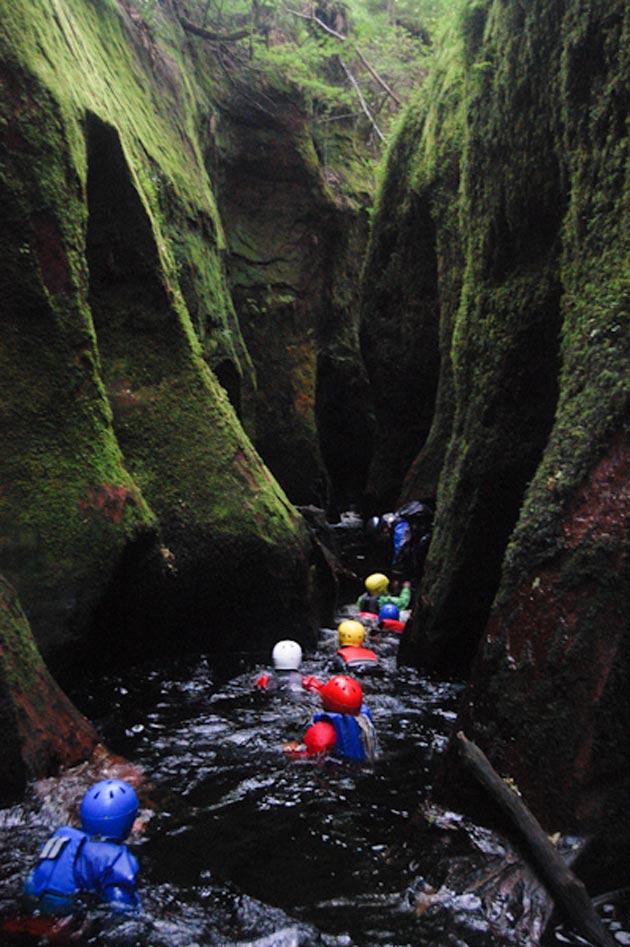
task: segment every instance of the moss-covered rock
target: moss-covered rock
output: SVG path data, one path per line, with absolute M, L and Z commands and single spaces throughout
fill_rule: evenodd
M 474 655 L 497 586 L 506 543 L 518 517 L 523 492 L 536 467 L 550 429 L 556 402 L 560 287 L 558 268 L 559 229 L 565 204 L 552 126 L 546 118 L 548 89 L 558 57 L 552 33 L 543 30 L 539 44 L 522 44 L 520 38 L 541 12 L 501 17 L 495 9 L 487 22 L 485 42 L 480 42 L 488 6 L 476 4 L 462 24 L 466 138 L 462 161 L 461 221 L 465 261 L 462 287 L 451 347 L 455 408 L 450 440 L 441 474 L 436 522 L 423 585 L 426 604 L 421 614 L 423 652 L 430 663 L 466 670 Z M 522 145 L 527 128 L 528 146 Z
M 197 132 L 203 120 L 203 98 L 176 23 L 160 22 L 159 38 L 113 0 L 96 3 L 65 0 L 53 7 L 40 1 L 10 5 L 0 27 L 2 119 L 2 254 L 0 270 L 4 312 L 1 351 L 3 449 L 1 467 L 2 568 L 16 585 L 40 647 L 48 656 L 93 628 L 97 603 L 100 640 L 135 642 L 146 652 L 162 637 L 210 648 L 239 634 L 271 636 L 281 620 L 299 636 L 308 634 L 308 540 L 301 520 L 253 448 L 224 389 L 208 366 L 221 364 L 235 401 L 250 402 L 255 379 L 228 295 L 223 267 L 224 239 Z
M 628 503 L 630 389 L 627 367 L 630 350 L 630 241 L 628 99 L 621 91 L 629 65 L 630 12 L 624 3 L 609 4 L 605 15 L 596 15 L 588 3 L 574 3 L 553 35 L 556 98 L 549 97 L 548 109 L 557 130 L 556 150 L 567 195 L 560 263 L 562 321 L 558 405 L 549 441 L 524 499 L 520 518 L 507 550 L 501 580 L 471 693 L 474 724 L 499 765 L 525 787 L 547 824 L 600 825 L 605 820 L 623 832 L 630 770 L 626 736 L 629 723 L 626 695 L 630 626 L 625 605 L 630 593 Z M 539 778 L 530 780 L 534 764 Z
M 3 569 L 15 581 L 44 648 L 67 636 L 72 615 L 75 621 L 114 564 L 122 546 L 140 533 L 154 529 L 155 519 L 125 465 L 111 425 L 111 413 L 100 374 L 99 355 L 86 296 L 88 275 L 83 250 L 86 217 L 80 178 L 71 157 L 59 106 L 48 90 L 16 64 L 3 74 L 2 248 L 3 328 L 0 353 L 3 402 L 2 496 L 0 500 Z
M 374 452 L 366 492 L 367 507 L 379 512 L 411 499 L 434 499 L 452 424 L 453 398 L 450 352 L 453 324 L 459 303 L 463 264 L 458 195 L 462 144 L 463 79 L 460 41 L 451 35 L 447 52 L 435 63 L 430 76 L 413 105 L 406 110 L 387 154 L 378 194 L 362 284 L 361 329 L 362 350 L 372 386 L 377 422 Z
M 359 272 L 367 233 L 368 190 L 358 190 L 349 160 L 340 170 L 335 148 L 327 140 L 326 157 L 322 159 L 321 143 L 314 139 L 311 115 L 297 88 L 256 72 L 255 63 L 249 72 L 233 74 L 225 94 L 217 100 L 216 147 L 214 154 L 218 185 L 218 198 L 229 249 L 229 277 L 233 298 L 246 343 L 256 369 L 257 387 L 254 443 L 293 502 L 329 507 L 361 499 L 371 449 L 368 386 L 358 347 L 357 325 Z M 352 154 L 352 138 L 346 133 L 346 154 Z M 361 168 L 364 180 L 369 176 L 365 163 Z
M 454 414 L 438 490 L 435 526 L 419 602 L 404 649 L 408 657 L 434 668 L 467 673 L 476 658 L 460 724 L 479 740 L 501 772 L 513 777 L 538 815 L 549 827 L 594 826 L 618 813 L 628 790 L 627 717 L 623 683 L 627 676 L 629 627 L 623 604 L 629 593 L 627 503 L 629 389 L 627 370 L 629 336 L 628 101 L 622 90 L 627 73 L 630 15 L 625 4 L 612 2 L 603 13 L 578 0 L 559 14 L 557 6 L 544 0 L 528 5 L 487 1 L 467 4 L 460 23 L 464 121 L 454 134 L 463 143 L 458 211 L 464 267 L 450 355 Z M 422 154 L 422 134 L 416 137 L 416 152 Z
M 97 734 L 90 724 L 71 703 L 50 675 L 33 640 L 28 621 L 11 586 L 0 575 L 0 721 L 3 733 L 1 757 L 2 775 L 0 782 L 0 798 L 9 799 L 21 792 L 28 780 L 48 775 L 59 767 L 72 765 L 90 757 L 97 743 Z
M 429 431 L 433 411 L 439 364 L 436 239 L 434 223 L 427 203 L 410 185 L 409 177 L 412 168 L 410 150 L 416 139 L 416 125 L 409 121 L 390 152 L 388 171 L 378 205 L 365 267 L 362 294 L 361 346 L 373 393 L 376 419 L 375 446 L 366 493 L 367 511 L 392 510 L 399 494 L 403 478 Z

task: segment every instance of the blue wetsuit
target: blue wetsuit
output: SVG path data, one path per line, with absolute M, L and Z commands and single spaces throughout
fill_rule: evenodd
M 70 914 L 75 907 L 74 898 L 81 893 L 94 893 L 115 908 L 124 909 L 139 908 L 140 902 L 136 890 L 136 876 L 139 868 L 137 860 L 124 843 L 90 836 L 84 832 L 69 826 L 64 826 L 56 830 L 42 848 L 38 861 L 25 881 L 24 890 L 29 899 L 36 902 L 33 907 L 45 913 L 56 914 Z
M 393 546 L 392 569 L 396 568 L 402 550 L 405 545 L 411 541 L 411 526 L 406 520 L 402 520 L 395 524 L 393 535 Z
M 323 720 L 331 723 L 335 729 L 336 741 L 334 751 L 335 755 L 354 760 L 373 760 L 376 755 L 376 736 L 371 714 L 367 706 L 363 703 L 359 715 L 342 714 L 324 711 L 315 714 L 313 718 L 313 724 Z

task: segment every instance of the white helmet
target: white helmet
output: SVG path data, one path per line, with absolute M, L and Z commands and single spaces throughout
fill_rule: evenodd
M 272 651 L 271 657 L 274 668 L 278 670 L 298 670 L 302 660 L 302 649 L 298 642 L 291 640 L 283 640 L 276 643 Z

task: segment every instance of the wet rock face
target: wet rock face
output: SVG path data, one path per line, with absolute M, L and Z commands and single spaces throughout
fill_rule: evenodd
M 558 17 L 557 5 L 540 0 L 526 9 L 514 2 L 478 4 L 462 21 L 459 135 L 465 127 L 466 148 L 459 160 L 459 189 L 451 191 L 462 252 L 459 295 L 448 350 L 442 347 L 439 392 L 447 361 L 451 373 L 447 446 L 440 472 L 434 530 L 418 603 L 402 649 L 405 659 L 445 672 L 471 673 L 470 689 L 461 720 L 506 775 L 512 775 L 539 817 L 548 825 L 596 825 L 614 812 L 628 787 L 629 751 L 623 729 L 628 725 L 623 681 L 627 679 L 629 625 L 621 603 L 628 600 L 627 439 L 630 393 L 627 377 L 630 340 L 624 329 L 630 309 L 627 239 L 628 102 L 616 93 L 627 65 L 630 10 L 616 1 L 599 17 L 587 3 L 573 3 Z M 409 173 L 423 194 L 432 181 L 424 155 L 436 158 L 430 135 L 437 124 L 437 106 L 430 102 L 417 131 Z M 432 208 L 438 252 L 452 223 L 439 188 Z M 443 74 L 437 73 L 436 102 L 448 86 Z M 438 264 L 438 302 L 445 287 Z
M 501 772 L 511 772 L 518 784 L 527 787 L 528 801 L 552 826 L 553 820 L 590 827 L 625 819 L 627 785 L 624 762 L 630 713 L 623 696 L 630 667 L 630 651 L 626 602 L 630 593 L 627 517 L 629 500 L 630 442 L 625 437 L 616 439 L 607 455 L 598 462 L 587 480 L 573 496 L 560 523 L 561 534 L 555 555 L 526 577 L 495 605 L 470 691 L 466 720 L 480 732 Z
M 409 467 L 427 438 L 433 418 L 440 363 L 437 252 L 435 224 L 427 205 L 416 197 L 409 198 L 398 181 L 387 195 L 387 220 L 382 213 L 372 237 L 362 290 L 361 325 L 361 350 L 368 372 L 374 401 L 376 421 L 374 447 L 366 490 L 366 508 L 371 512 L 395 508 Z M 389 214 L 395 215 L 397 227 L 393 226 Z
M 238 419 L 251 400 L 253 373 L 227 292 L 216 208 L 199 143 L 190 137 L 196 125 L 195 103 L 182 94 L 183 59 L 179 66 L 113 4 L 96 22 L 82 4 L 64 0 L 64 18 L 58 22 L 44 3 L 30 6 L 26 25 L 14 7 L 0 36 L 0 97 L 3 110 L 0 284 L 4 289 L 0 373 L 3 389 L 3 449 L 0 464 L 0 567 L 16 587 L 41 651 L 60 666 L 89 643 L 129 642 L 133 649 L 184 640 L 207 649 L 241 636 L 271 635 L 274 621 L 308 627 L 308 541 L 300 518 L 253 448 Z M 62 44 L 63 53 L 46 53 L 47 44 L 68 26 L 82 41 Z M 256 573 L 238 599 L 222 600 L 250 569 Z M 109 39 L 117 51 L 117 62 L 100 59 Z M 110 95 L 102 95 L 102 75 L 111 73 Z M 90 49 L 89 64 L 78 56 L 77 47 Z M 42 58 L 54 65 L 41 77 Z M 25 28 L 24 44 L 13 41 Z
M 0 758 L 2 773 L 0 784 L 0 798 L 13 799 L 24 787 L 26 781 L 48 775 L 61 766 L 70 766 L 89 757 L 97 743 L 97 734 L 89 722 L 71 703 L 50 675 L 33 640 L 29 625 L 13 588 L 0 576 L 0 720 L 3 736 Z
M 237 87 L 220 104 L 216 156 L 219 206 L 228 241 L 230 286 L 243 335 L 256 370 L 257 387 L 254 444 L 293 502 L 304 505 L 344 504 L 361 496 L 370 452 L 368 387 L 356 336 L 358 276 L 367 228 L 365 208 L 355 207 L 329 187 L 314 145 L 306 110 L 294 91 L 261 88 L 254 77 L 246 89 Z
M 629 659 L 627 603 L 629 592 L 627 490 L 629 452 L 627 422 L 630 400 L 625 362 L 630 344 L 627 334 L 618 343 L 621 313 L 627 320 L 630 304 L 624 235 L 629 231 L 628 210 L 617 187 L 624 161 L 627 175 L 628 139 L 619 127 L 619 104 L 613 89 L 628 55 L 623 39 L 630 27 L 630 13 L 623 4 L 613 4 L 606 17 L 594 20 L 581 4 L 568 12 L 555 39 L 566 137 L 556 143 L 558 160 L 576 183 L 567 201 L 560 275 L 562 282 L 562 356 L 557 409 L 550 435 L 535 475 L 524 495 L 520 517 L 507 549 L 500 582 L 473 681 L 476 694 L 486 689 L 492 696 L 473 704 L 473 714 L 498 758 L 506 761 L 546 821 L 590 827 L 625 819 L 629 764 L 626 686 Z M 585 48 L 600 51 L 589 61 L 592 75 L 587 92 L 583 81 L 576 82 L 574 66 Z M 542 779 L 532 779 L 533 764 L 540 768 Z M 547 102 L 548 115 L 554 115 L 554 102 Z

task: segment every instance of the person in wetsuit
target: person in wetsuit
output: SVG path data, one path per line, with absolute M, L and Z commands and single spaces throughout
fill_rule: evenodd
M 303 688 L 318 692 L 322 701 L 322 710 L 314 714 L 311 725 L 304 734 L 303 741 L 304 750 L 294 743 L 285 745 L 285 750 L 291 757 L 307 757 L 327 753 L 346 759 L 358 761 L 375 761 L 378 752 L 375 727 L 369 710 L 363 700 L 363 692 L 360 684 L 351 677 L 344 675 L 334 675 L 325 685 L 313 676 L 303 678 Z
M 373 671 L 379 669 L 379 660 L 377 654 L 364 646 L 365 628 L 361 622 L 354 620 L 343 620 L 338 627 L 338 639 L 339 647 L 333 659 L 333 668 L 340 673 L 359 673 Z
M 378 631 L 392 631 L 400 633 L 405 629 L 405 622 L 401 620 L 399 607 L 390 602 L 388 602 L 380 607 L 378 618 Z
M 274 671 L 270 674 L 261 674 L 253 686 L 259 690 L 271 693 L 280 691 L 296 693 L 302 693 L 302 676 L 299 670 L 302 660 L 302 649 L 298 642 L 290 640 L 281 640 L 274 645 L 271 656 Z
M 373 573 L 366 578 L 364 583 L 365 589 L 364 593 L 358 598 L 356 604 L 362 614 L 378 616 L 379 604 L 380 597 L 386 594 L 389 586 L 389 580 L 387 576 L 381 573 Z
M 409 581 L 405 581 L 401 584 L 395 579 L 396 594 L 389 594 L 389 578 L 382 573 L 375 573 L 365 579 L 365 592 L 359 598 L 356 604 L 362 613 L 366 612 L 378 616 L 381 607 L 386 604 L 395 604 L 401 611 L 409 608 L 411 600 L 411 585 Z
M 124 843 L 138 814 L 138 799 L 135 791 L 129 783 L 118 779 L 105 779 L 91 786 L 84 795 L 80 807 L 81 829 L 66 825 L 59 828 L 51 835 L 42 848 L 37 862 L 24 882 L 24 893 L 28 907 L 33 911 L 51 915 L 64 915 L 73 913 L 78 896 L 93 894 L 117 910 L 133 910 L 141 907 L 136 888 L 136 879 L 139 867 L 137 860 Z

